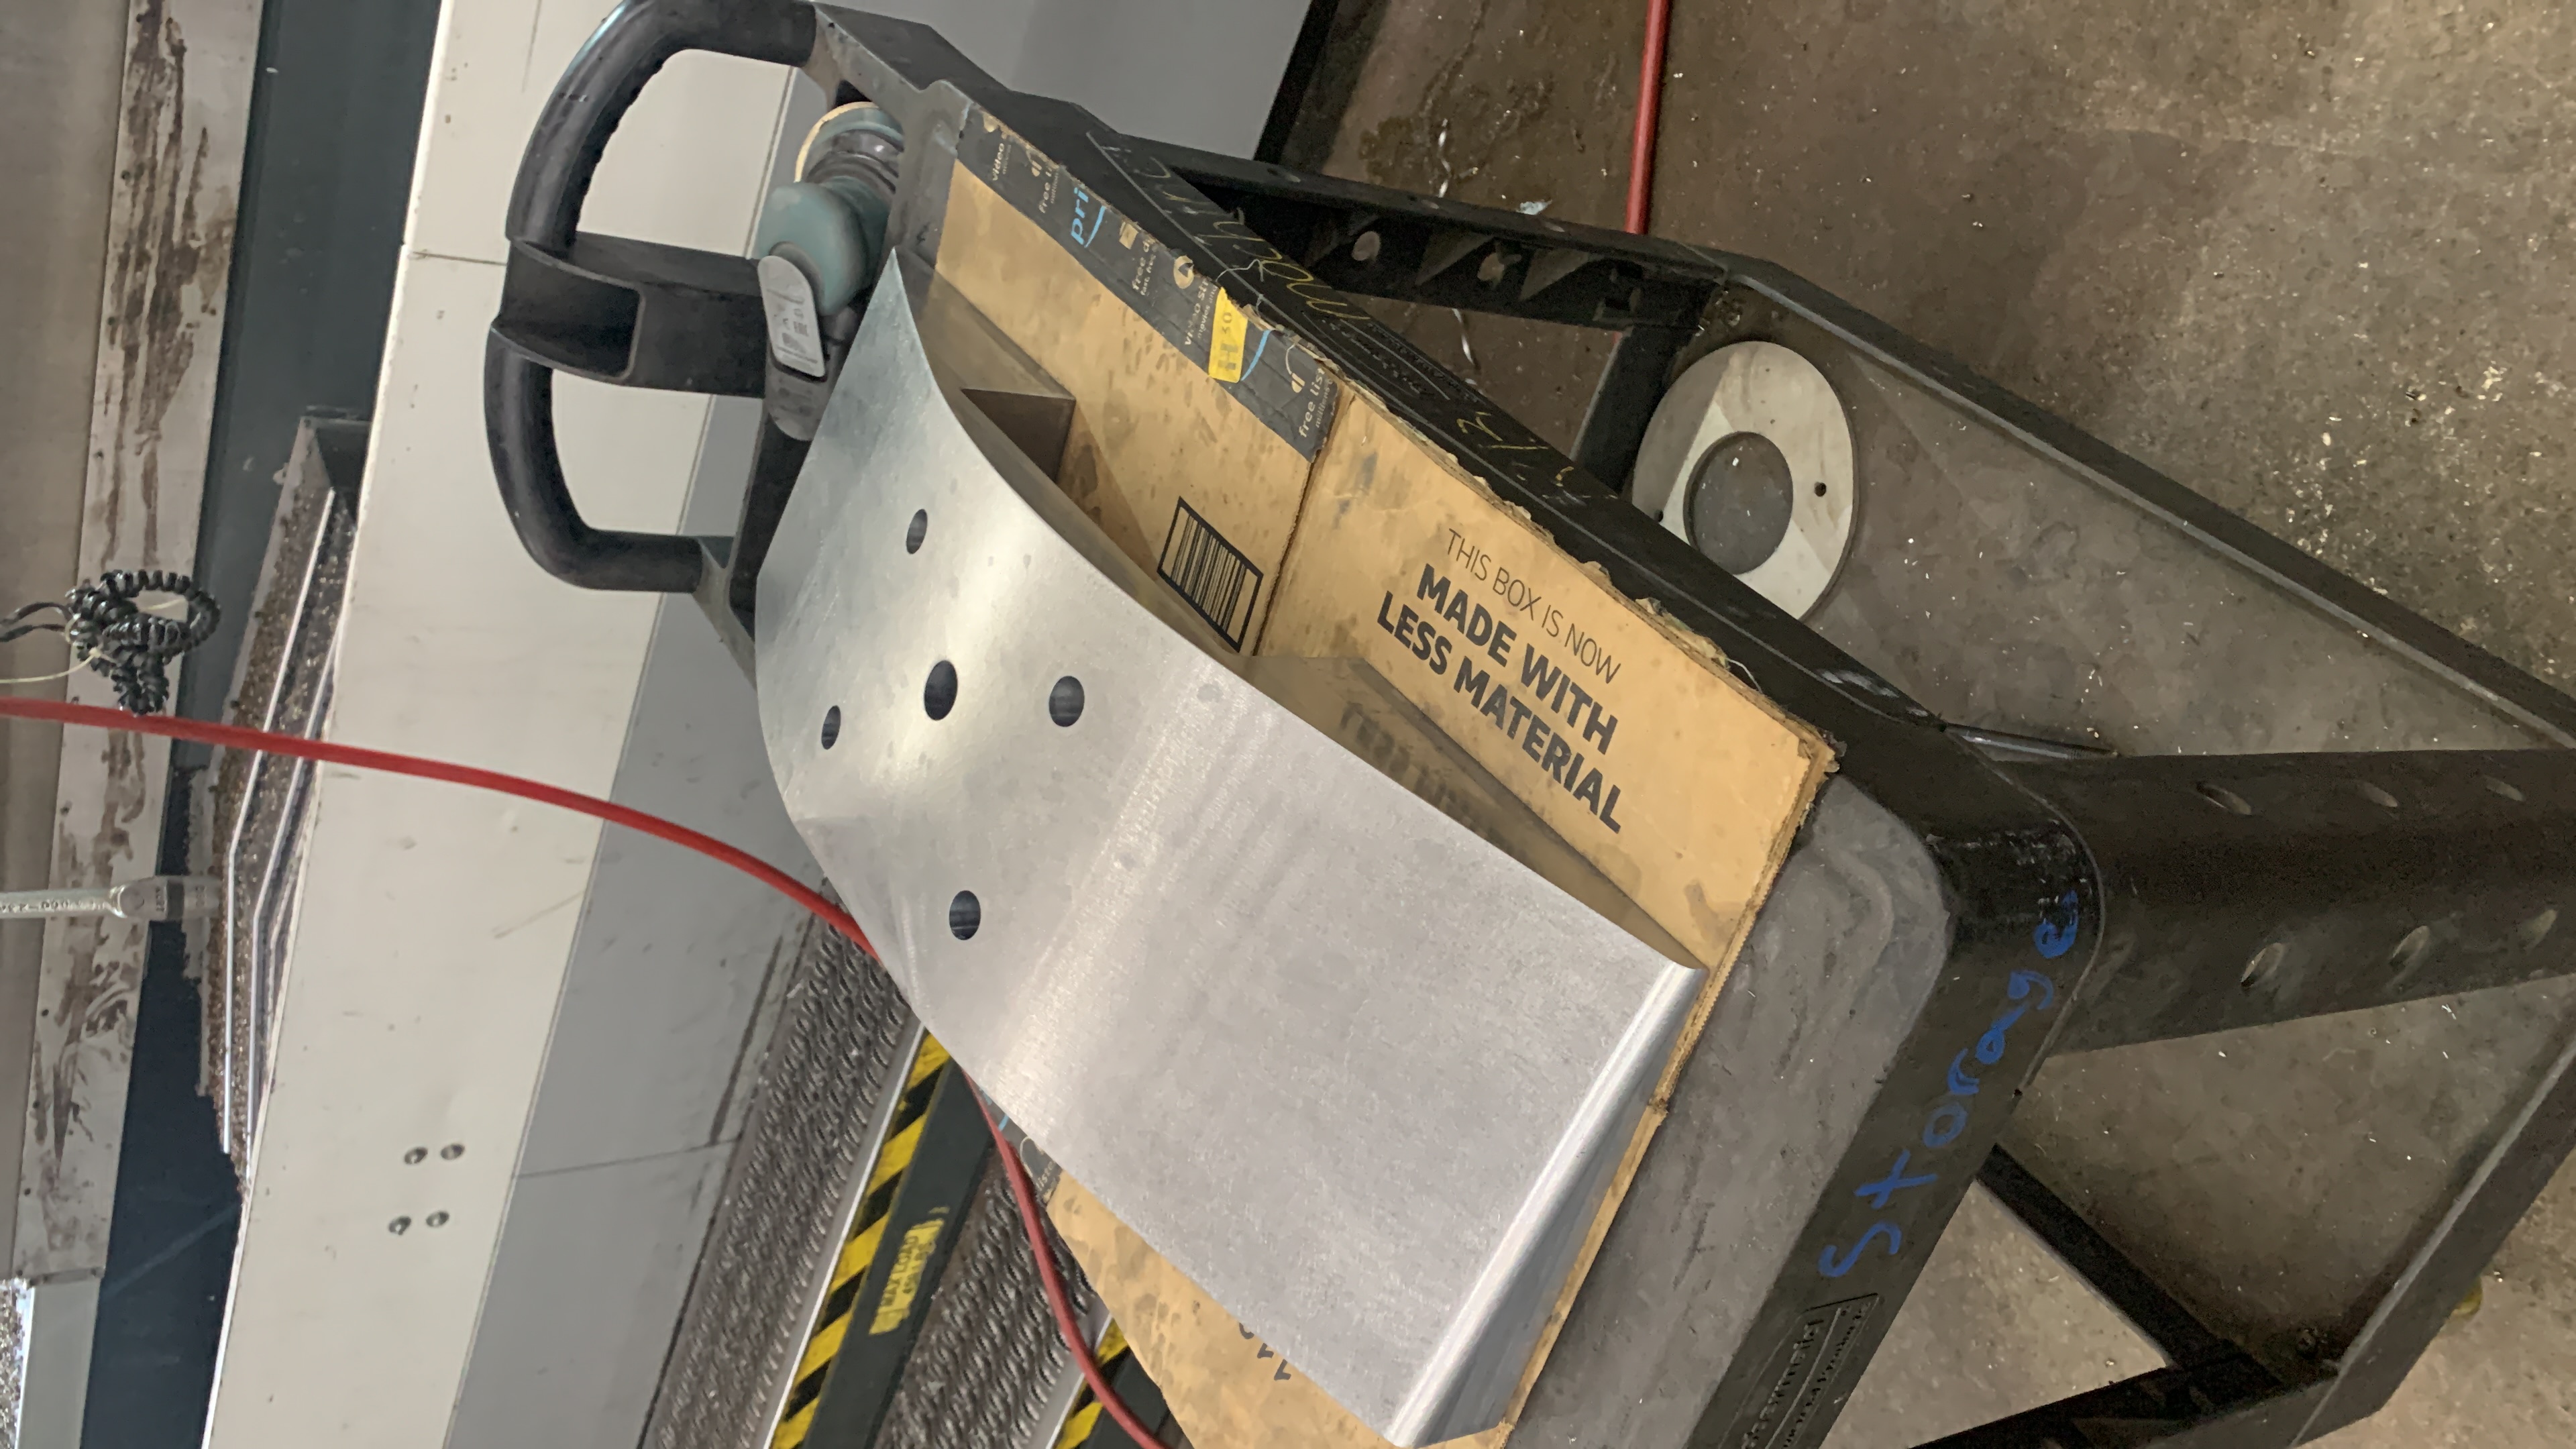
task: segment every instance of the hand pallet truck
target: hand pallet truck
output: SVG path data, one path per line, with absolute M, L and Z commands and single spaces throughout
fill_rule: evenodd
M 2170 1366 L 1937 1440 L 1946 1449 L 2290 1446 L 2367 1416 L 2386 1401 L 2576 1140 L 2576 1007 L 2565 984 L 2576 927 L 2576 702 L 1770 263 L 1708 250 L 1125 138 L 1071 105 L 1008 91 L 923 28 L 829 5 L 629 0 L 573 64 L 532 139 L 510 210 L 512 262 L 488 361 L 487 406 L 502 494 L 534 559 L 576 586 L 694 594 L 749 667 L 761 635 L 760 581 L 830 388 L 782 364 L 754 262 L 578 231 L 581 197 L 619 118 L 668 56 L 697 48 L 789 65 L 893 119 L 901 147 L 845 145 L 844 182 L 876 163 L 876 245 L 899 262 L 938 263 L 941 188 L 991 120 L 1058 186 L 1022 209 L 1089 206 L 1212 279 L 1224 306 L 1288 335 L 1608 581 L 1714 645 L 1738 680 L 1830 742 L 1835 770 L 1806 816 L 1513 1428 L 1526 1443 L 1793 1449 L 1820 1444 L 1971 1183 L 1982 1181 L 2166 1355 Z M 730 540 L 631 535 L 584 524 L 553 452 L 551 372 L 634 386 L 767 398 L 761 444 Z M 1685 497 L 1727 406 L 1721 448 L 1743 433 L 1820 427 L 1847 448 L 1839 522 L 1798 585 L 1756 588 L 1778 545 L 1726 567 L 1620 486 Z M 1571 451 L 1559 453 L 1349 299 L 1435 305 L 1612 331 L 1618 338 Z M 745 1444 L 772 1432 L 821 1270 L 800 1261 L 743 1390 Z M 1746 349 L 1828 389 L 1826 417 L 1746 422 Z M 2193 1230 L 2213 1203 L 2267 1205 L 2225 1243 Z M 869 1436 L 903 1419 L 900 1362 L 879 1380 Z M 844 1106 L 881 1120 L 893 1096 L 869 1086 Z M 954 1265 L 922 1301 L 967 1292 Z

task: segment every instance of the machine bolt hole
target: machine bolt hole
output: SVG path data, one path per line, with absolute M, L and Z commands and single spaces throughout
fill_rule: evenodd
M 428 1155 L 426 1148 L 416 1147 L 405 1153 L 402 1160 L 407 1165 L 415 1165 L 424 1161 Z
M 1818 482 L 1813 485 L 1813 492 L 1816 497 L 1825 497 L 1828 492 L 1828 485 L 1823 482 Z
M 2247 990 L 2266 980 L 2273 974 L 2287 954 L 2287 946 L 2280 942 L 2272 942 L 2259 949 L 2248 959 L 2239 984 Z
M 1506 254 L 1498 250 L 1488 253 L 1479 265 L 1476 275 L 1479 281 L 1489 287 L 1501 281 L 1509 265 Z
M 2231 813 L 2242 816 L 2249 816 L 2254 813 L 2252 805 L 2240 796 L 2222 786 L 2204 782 L 2196 787 L 2199 793 L 2212 803 Z
M 2508 801 L 2520 802 L 2526 799 L 2524 792 L 2517 787 L 2503 780 L 2490 776 L 2480 776 L 2481 784 L 2490 792 Z
M 1048 713 L 1051 720 L 1060 727 L 1070 727 L 1082 716 L 1085 699 L 1083 687 L 1078 678 L 1068 675 L 1057 679 L 1050 692 L 1048 702 Z
M 924 708 L 929 718 L 935 721 L 944 719 L 952 711 L 958 692 L 958 675 L 951 661 L 942 660 L 934 665 L 926 681 L 923 698 Z
M 432 1212 L 423 1220 L 426 1226 L 433 1229 L 443 1227 L 450 1220 L 448 1212 L 441 1210 Z
M 905 545 L 907 553 L 917 553 L 925 538 L 928 520 L 926 510 L 916 510 L 907 526 L 905 537 Z
M 837 706 L 828 707 L 823 718 L 820 733 L 820 741 L 822 748 L 829 750 L 836 744 L 841 728 L 841 709 Z
M 453 1161 L 463 1157 L 466 1148 L 460 1143 L 452 1143 L 441 1149 L 439 1154 L 442 1160 Z
M 1361 233 L 1354 241 L 1351 251 L 1352 260 L 1364 263 L 1374 260 L 1379 253 L 1382 243 L 1379 233 L 1373 229 Z
M 1716 441 L 1702 455 L 1689 474 L 1683 498 L 1687 536 L 1701 552 L 1732 574 L 1745 575 L 1772 558 L 1789 534 L 1793 521 L 1796 486 L 1788 461 L 1774 442 L 1757 432 L 1736 432 Z
M 2354 787 L 2362 797 L 2383 808 L 2392 809 L 2399 809 L 2399 801 L 2395 796 L 2379 786 L 2367 781 L 2357 781 Z
M 980 928 L 981 910 L 977 896 L 972 891 L 960 891 L 951 900 L 948 915 L 949 927 L 953 935 L 961 941 L 971 939 Z
M 388 1232 L 397 1236 L 402 1235 L 408 1231 L 412 1224 L 412 1220 L 407 1216 L 398 1216 L 390 1221 L 387 1226 Z

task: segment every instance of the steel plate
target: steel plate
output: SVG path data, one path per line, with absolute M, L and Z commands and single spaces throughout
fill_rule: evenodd
M 1062 394 L 945 287 L 887 270 L 760 577 L 759 699 L 772 763 L 796 823 L 926 1025 L 1056 1161 L 1316 1384 L 1399 1446 L 1481 1430 L 1499 1418 L 1700 980 L 1337 744 L 1245 678 L 1242 661 L 1090 524 L 969 397 Z
M 1763 340 L 1736 343 L 1700 359 L 1684 371 L 1660 401 L 1639 446 L 1632 497 L 1672 533 L 1710 551 L 1689 526 L 1691 483 L 1702 458 L 1728 438 L 1747 433 L 1767 440 L 1777 448 L 1789 472 L 1786 529 L 1768 553 L 1736 576 L 1793 615 L 1807 615 L 1836 578 L 1850 542 L 1856 505 L 1852 435 L 1833 387 L 1813 363 L 1787 347 Z

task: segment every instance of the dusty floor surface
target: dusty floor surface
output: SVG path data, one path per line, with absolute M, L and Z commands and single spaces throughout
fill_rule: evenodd
M 2538 0 L 2056 0 L 1676 0 L 1653 229 L 1784 263 L 2547 681 L 2576 688 L 2576 468 L 2576 8 Z M 1604 225 L 1619 222 L 1642 5 L 1630 0 L 1346 0 L 1341 36 L 1287 159 L 1349 176 Z M 1954 1224 L 1833 1438 L 1834 1449 L 1895 1449 L 2154 1366 L 2157 1356 L 1980 1194 Z M 2445 1332 L 2382 1414 L 2322 1441 L 2346 1449 L 2535 1449 L 2576 1444 L 2576 1169 L 2562 1171 L 2492 1264 L 2478 1310 Z M 1410 336 L 1567 446 L 1607 344 L 1595 334 L 1424 310 L 1397 317 Z

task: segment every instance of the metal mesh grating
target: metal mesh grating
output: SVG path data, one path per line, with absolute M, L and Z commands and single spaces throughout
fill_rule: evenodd
M 1056 1424 L 1038 1422 L 1047 1409 L 1062 1402 L 1055 1389 L 1073 1366 L 1057 1335 L 1005 1174 L 997 1161 L 988 1165 L 876 1443 L 876 1449 L 1005 1449 L 1051 1441 Z M 1067 1253 L 1057 1253 L 1080 1312 L 1090 1311 L 1092 1293 Z
M 758 1449 L 769 1442 L 781 1387 L 805 1341 L 816 1269 L 837 1248 L 849 1177 L 862 1168 L 880 1095 L 913 1021 L 885 971 L 837 934 L 815 922 L 800 949 L 782 1018 L 762 1071 L 750 1120 L 732 1160 L 643 1441 L 654 1449 Z
M 220 1138 L 244 1181 L 270 1074 L 269 1036 L 293 928 L 314 767 L 310 762 L 227 750 L 215 768 L 206 811 L 191 833 L 192 869 L 224 878 L 224 905 L 213 935 L 197 932 L 204 1012 L 201 1089 L 214 1101 Z M 230 721 L 302 737 L 318 735 L 329 710 L 334 649 L 355 527 L 355 491 L 368 437 L 364 423 L 308 417 L 301 422 L 288 465 L 279 475 L 282 491 L 236 670 L 228 716 Z
M 20 1449 L 20 1445 L 35 1289 L 23 1278 L 0 1279 L 0 1449 Z

